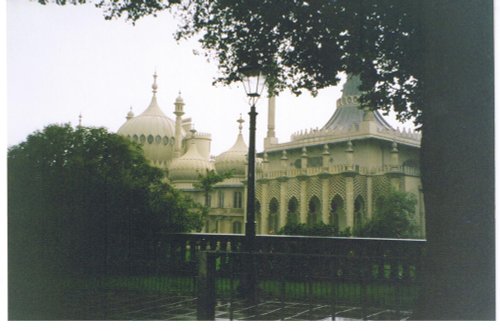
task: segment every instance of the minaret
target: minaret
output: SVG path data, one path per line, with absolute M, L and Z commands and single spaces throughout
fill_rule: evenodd
M 268 126 L 267 135 L 264 140 L 264 148 L 268 148 L 270 145 L 277 144 L 278 140 L 275 136 L 275 96 L 272 96 L 268 98 Z
M 176 115 L 175 126 L 175 144 L 174 155 L 177 159 L 181 154 L 182 139 L 181 134 L 182 116 L 184 115 L 184 111 L 183 108 L 185 104 L 181 96 L 181 92 L 179 90 L 179 94 L 175 101 L 174 106 L 175 104 L 175 109 L 174 114 Z

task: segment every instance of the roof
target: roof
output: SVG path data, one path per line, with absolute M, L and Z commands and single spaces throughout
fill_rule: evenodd
M 364 111 L 360 106 L 358 97 L 362 94 L 359 88 L 361 82 L 359 76 L 349 75 L 348 79 L 343 88 L 343 93 L 336 110 L 332 116 L 321 130 L 348 130 L 354 126 L 358 126 L 363 121 Z M 395 130 L 390 124 L 386 122 L 382 115 L 377 110 L 373 110 L 374 119 L 378 127 L 382 129 Z

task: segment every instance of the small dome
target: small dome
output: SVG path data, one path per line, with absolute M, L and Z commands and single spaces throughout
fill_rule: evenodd
M 184 104 L 184 101 L 182 97 L 181 98 L 181 93 L 179 92 L 178 96 L 175 101 L 176 104 Z
M 175 122 L 164 114 L 157 103 L 156 94 L 157 85 L 156 84 L 156 74 L 154 74 L 155 80 L 153 84 L 153 95 L 150 104 L 145 111 L 134 118 L 132 112 L 127 113 L 127 120 L 118 130 L 118 134 L 126 137 L 133 141 L 139 143 L 143 146 L 144 154 L 152 163 L 153 165 L 165 168 L 174 157 L 175 141 Z M 184 131 L 181 129 L 181 139 L 185 136 Z
M 169 167 L 169 176 L 172 181 L 198 181 L 198 174 L 205 174 L 207 170 L 213 170 L 214 168 L 213 164 L 208 160 L 200 155 L 197 149 L 194 139 L 192 139 L 189 146 L 188 151 L 182 156 L 172 161 Z
M 246 163 L 247 159 L 246 156 L 248 153 L 248 147 L 245 142 L 242 135 L 241 130 L 243 121 L 241 118 L 237 121 L 240 123 L 240 131 L 234 144 L 228 151 L 222 153 L 215 158 L 215 166 L 216 170 L 220 173 L 232 171 L 234 175 L 244 175 L 246 168 Z
M 134 113 L 131 111 L 130 110 L 127 114 L 126 119 L 128 120 L 134 117 Z

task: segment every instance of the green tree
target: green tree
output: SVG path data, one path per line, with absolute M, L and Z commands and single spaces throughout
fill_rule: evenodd
M 417 202 L 416 198 L 412 193 L 396 191 L 392 191 L 386 195 L 381 196 L 377 203 L 375 214 L 373 220 L 364 225 L 359 234 L 360 235 L 366 237 L 391 238 L 412 238 L 416 237 L 415 212 L 415 207 Z
M 336 70 L 361 75 L 364 102 L 373 109 L 395 110 L 399 119 L 415 117 L 422 129 L 421 162 L 426 218 L 427 253 L 425 264 L 423 296 L 415 317 L 424 320 L 445 319 L 495 319 L 495 287 L 494 154 L 494 138 L 493 1 L 489 0 L 400 0 L 353 0 L 311 1 L 289 0 L 238 1 L 216 0 L 171 1 L 153 0 L 130 1 L 126 0 L 100 0 L 97 5 L 103 8 L 107 19 L 124 16 L 133 21 L 145 15 L 152 15 L 169 8 L 178 9 L 183 25 L 177 37 L 184 38 L 199 32 L 201 45 L 218 61 L 222 83 L 237 80 L 236 73 L 238 66 L 260 61 L 270 78 L 271 92 L 287 87 L 297 91 L 302 87 L 313 92 L 336 82 Z M 86 0 L 38 0 L 42 3 L 84 3 Z
M 11 306 L 11 318 L 46 318 L 50 313 L 32 316 L 25 315 L 44 307 L 44 297 L 53 295 L 58 289 L 60 279 L 98 275 L 117 272 L 136 273 L 149 268 L 152 260 L 156 257 L 158 240 L 163 232 L 190 231 L 200 227 L 200 211 L 196 212 L 196 205 L 172 187 L 164 183 L 162 171 L 149 165 L 145 159 L 140 146 L 101 128 L 82 128 L 74 129 L 68 125 L 50 125 L 43 130 L 31 134 L 26 141 L 10 148 L 8 152 L 8 226 L 9 290 Z M 39 307 L 22 307 L 31 303 L 40 303 Z
M 198 182 L 193 184 L 194 187 L 203 191 L 204 197 L 204 209 L 203 216 L 205 219 L 205 231 L 209 233 L 209 220 L 208 215 L 210 207 L 209 198 L 210 200 L 210 193 L 213 191 L 216 184 L 232 177 L 233 175 L 231 171 L 218 174 L 215 170 L 211 169 L 207 169 L 205 175 L 198 173 Z

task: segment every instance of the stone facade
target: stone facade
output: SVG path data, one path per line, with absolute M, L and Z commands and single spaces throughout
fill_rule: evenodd
M 320 129 L 305 130 L 292 134 L 290 141 L 280 144 L 275 136 L 275 98 L 269 98 L 268 128 L 263 151 L 258 153 L 256 197 L 256 221 L 258 234 L 275 234 L 288 222 L 314 223 L 319 222 L 337 225 L 341 231 L 347 228 L 356 229 L 373 216 L 381 196 L 393 189 L 413 193 L 417 199 L 416 218 L 421 237 L 425 232 L 425 219 L 419 169 L 420 133 L 393 129 L 379 112 L 360 109 L 359 100 L 359 79 L 350 76 L 344 87 L 342 96 L 337 102 L 337 109 L 327 123 Z M 178 188 L 189 193 L 197 202 L 204 203 L 204 194 L 192 185 L 198 181 L 198 173 L 215 166 L 217 172 L 233 170 L 233 177 L 215 185 L 215 190 L 210 193 L 210 219 L 204 230 L 208 232 L 229 233 L 243 233 L 245 217 L 246 146 L 241 131 L 242 118 L 238 120 L 240 131 L 233 146 L 229 150 L 210 160 L 210 134 L 195 133 L 185 134 L 188 129 L 182 119 L 184 102 L 179 97 L 176 101 L 175 141 L 184 141 L 184 145 L 175 145 L 175 155 L 163 163 L 171 166 L 169 180 Z

